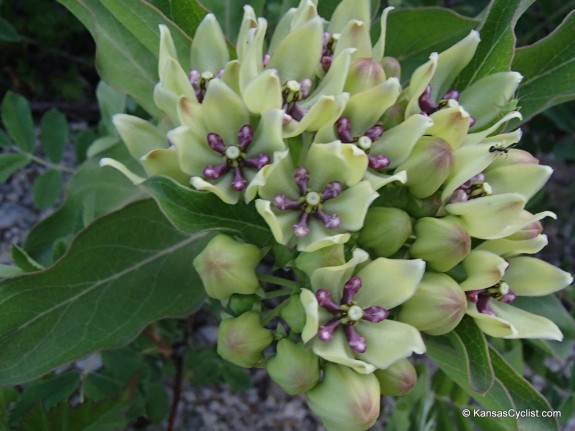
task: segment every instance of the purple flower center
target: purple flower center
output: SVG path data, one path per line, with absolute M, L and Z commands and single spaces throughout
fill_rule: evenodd
M 341 325 L 342 326 L 349 345 L 353 350 L 359 353 L 364 353 L 367 348 L 367 343 L 364 337 L 360 336 L 354 327 L 362 320 L 377 323 L 383 321 L 388 317 L 389 313 L 385 308 L 378 306 L 371 306 L 364 309 L 356 303 L 353 299 L 362 287 L 362 281 L 360 277 L 354 276 L 345 283 L 341 300 L 339 305 L 335 303 L 331 297 L 331 293 L 326 289 L 319 289 L 316 293 L 316 297 L 319 305 L 334 316 L 325 324 L 319 327 L 318 332 L 318 339 L 323 342 L 327 342 L 332 339 L 335 329 Z
M 328 32 L 324 32 L 323 37 L 322 55 L 320 62 L 322 69 L 327 73 L 330 68 L 333 61 L 333 57 L 335 52 L 335 48 L 340 35 L 338 34 L 331 34 Z
M 343 143 L 354 143 L 367 154 L 369 160 L 368 165 L 371 169 L 379 170 L 387 168 L 390 164 L 390 160 L 385 155 L 381 154 L 378 155 L 370 154 L 372 149 L 372 144 L 382 136 L 384 131 L 382 126 L 377 124 L 366 130 L 362 136 L 352 136 L 351 130 L 352 126 L 351 121 L 348 117 L 340 117 L 336 124 L 336 131 L 339 138 Z
M 504 282 L 499 283 L 486 289 L 474 290 L 466 292 L 467 299 L 476 304 L 478 312 L 494 316 L 496 315 L 489 305 L 490 298 L 505 303 L 507 303 L 514 301 L 517 295 L 510 289 L 508 284 Z
M 304 108 L 298 103 L 302 100 L 308 97 L 311 91 L 312 81 L 309 79 L 305 79 L 301 81 L 290 80 L 285 83 L 282 88 L 282 102 L 283 100 L 282 108 L 286 115 L 298 121 L 302 119 L 308 110 Z
M 295 171 L 294 178 L 299 190 L 300 196 L 297 200 L 293 200 L 282 194 L 278 194 L 273 198 L 272 202 L 279 210 L 294 210 L 300 212 L 299 222 L 293 226 L 294 234 L 298 237 L 306 237 L 309 233 L 309 229 L 308 222 L 311 215 L 321 221 L 327 228 L 332 229 L 338 228 L 341 223 L 340 217 L 336 213 L 329 214 L 323 211 L 323 203 L 338 196 L 343 191 L 343 187 L 341 183 L 337 181 L 333 181 L 327 184 L 320 193 L 309 188 L 310 173 L 305 167 L 298 167 Z
M 485 176 L 483 173 L 479 173 L 468 180 L 456 189 L 453 193 L 450 199 L 450 203 L 463 202 L 473 199 L 492 195 L 492 188 L 485 180 Z
M 197 99 L 199 103 L 203 102 L 208 85 L 211 80 L 215 78 L 220 78 L 223 73 L 223 70 L 221 70 L 214 75 L 214 73 L 208 71 L 201 73 L 197 69 L 192 69 L 189 74 L 189 79 Z
M 253 140 L 253 132 L 250 125 L 246 124 L 239 129 L 238 136 L 238 144 L 234 145 L 226 146 L 221 136 L 216 133 L 208 133 L 207 138 L 207 142 L 210 148 L 221 155 L 223 159 L 222 163 L 218 165 L 209 165 L 204 168 L 203 175 L 205 179 L 219 179 L 229 171 L 233 170 L 234 174 L 231 183 L 231 187 L 237 191 L 241 191 L 245 189 L 247 185 L 247 181 L 244 176 L 243 170 L 246 168 L 258 170 L 271 162 L 270 156 L 265 153 L 261 153 L 255 157 L 247 157 L 246 151 Z
M 428 85 L 418 99 L 420 109 L 424 115 L 430 115 L 446 106 L 447 106 L 449 100 L 459 101 L 460 96 L 460 92 L 458 90 L 452 89 L 445 93 L 436 105 L 431 99 L 431 92 L 432 90 L 430 85 Z M 473 127 L 476 121 L 474 117 L 471 117 L 469 127 Z

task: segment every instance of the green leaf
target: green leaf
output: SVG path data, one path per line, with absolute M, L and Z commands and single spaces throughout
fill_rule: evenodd
M 60 196 L 63 188 L 63 180 L 62 173 L 55 169 L 51 169 L 39 176 L 34 182 L 32 189 L 32 195 L 34 204 L 39 208 L 44 209 L 53 205 Z
M 575 99 L 575 11 L 572 11 L 565 19 L 549 36 L 532 45 L 517 49 L 512 65 L 513 69 L 521 73 L 524 77 L 518 91 L 519 104 L 523 115 L 522 122 L 526 122 L 535 115 L 555 105 Z
M 0 130 L 0 147 L 8 147 L 12 145 L 10 139 L 6 133 L 1 129 Z
M 22 431 L 75 431 L 79 430 L 88 431 L 120 431 L 125 430 L 128 424 L 126 418 L 126 414 L 131 405 L 131 400 L 123 394 L 120 398 L 96 402 L 88 401 L 72 407 L 68 402 L 60 402 L 54 409 L 47 411 L 39 406 L 33 408 L 22 422 Z
M 5 153 L 0 155 L 0 183 L 4 183 L 12 174 L 25 166 L 29 163 L 30 159 L 27 155 L 22 154 L 18 153 Z
M 143 188 L 149 192 L 157 201 L 163 212 L 176 227 L 184 232 L 194 232 L 199 230 L 220 228 L 234 231 L 242 235 L 247 241 L 260 246 L 268 245 L 272 239 L 271 233 L 266 223 L 255 210 L 254 206 L 241 203 L 234 205 L 230 205 L 223 202 L 213 194 L 205 191 L 198 191 L 181 185 L 169 178 L 157 176 L 147 179 L 143 184 Z
M 523 13 L 535 0 L 495 0 L 490 2 L 484 19 L 479 29 L 481 41 L 472 60 L 461 73 L 453 87 L 463 89 L 479 79 L 493 73 L 510 70 L 516 39 L 513 31 L 517 21 Z
M 513 304 L 514 306 L 538 315 L 546 317 L 554 322 L 561 330 L 566 338 L 575 339 L 575 320 L 571 314 L 564 307 L 559 298 L 554 294 L 535 298 L 525 297 L 517 297 Z
M 35 261 L 21 248 L 16 244 L 12 244 L 11 249 L 11 256 L 15 264 L 21 269 L 26 272 L 32 272 L 44 269 L 44 267 Z
M 68 135 L 69 127 L 65 115 L 60 112 L 56 109 L 52 108 L 42 116 L 40 136 L 43 148 L 49 159 L 55 163 L 59 163 L 62 159 L 65 147 L 69 137 Z
M 197 27 L 208 11 L 197 1 L 183 0 L 147 0 L 147 2 L 154 5 L 173 20 L 185 33 L 191 37 L 193 37 Z
M 467 370 L 469 386 L 475 391 L 484 394 L 489 390 L 494 381 L 494 375 L 492 366 L 489 357 L 488 346 L 484 335 L 471 318 L 466 315 L 459 325 L 455 328 L 452 341 L 455 346 L 462 350 L 461 353 L 466 358 L 465 363 Z
M 153 100 L 153 89 L 158 80 L 157 54 L 153 53 L 116 19 L 112 13 L 106 9 L 102 3 L 98 1 L 87 2 L 80 0 L 57 0 L 74 14 L 90 32 L 96 43 L 96 67 L 101 78 L 117 90 L 124 92 L 129 95 L 135 100 L 149 113 L 155 117 L 160 118 L 164 116 L 163 112 L 157 108 Z
M 114 170 L 100 167 L 97 160 L 91 159 L 83 163 L 68 183 L 67 195 L 64 203 L 59 209 L 34 226 L 25 241 L 24 248 L 31 257 L 44 266 L 49 265 L 53 260 L 54 249 L 61 239 L 68 240 L 73 235 L 97 218 L 105 214 L 118 209 L 128 203 L 141 197 L 139 190 L 122 174 Z M 129 157 L 125 148 L 119 146 L 105 156 L 123 160 Z
M 20 41 L 21 37 L 13 26 L 6 20 L 0 17 L 0 41 L 7 42 L 16 42 Z
M 5 96 L 0 107 L 2 119 L 5 129 L 11 136 L 14 142 L 23 150 L 29 153 L 33 151 L 35 144 L 34 126 L 31 111 L 27 100 L 22 96 L 11 91 L 8 91 Z
M 402 72 L 402 81 L 408 81 L 413 71 L 420 65 L 426 62 L 432 52 L 441 52 L 465 37 L 477 26 L 478 21 L 473 19 L 464 17 L 450 10 L 441 8 L 418 8 L 416 9 L 405 9 L 395 10 L 390 13 L 387 21 L 386 42 L 386 50 L 385 55 L 397 58 L 401 62 Z
M 518 426 L 521 431 L 545 431 L 558 430 L 558 423 L 556 419 L 551 417 L 542 417 L 541 412 L 550 412 L 552 409 L 547 400 L 532 386 L 509 365 L 494 349 L 490 349 L 490 356 L 497 377 L 509 392 L 515 406 L 515 411 L 527 412 L 527 417 L 522 417 L 518 418 Z M 538 417 L 533 415 L 538 414 Z
M 23 272 L 19 267 L 12 265 L 0 264 L 0 279 L 4 278 L 8 278 L 23 274 Z
M 151 199 L 137 202 L 96 221 L 77 236 L 67 254 L 49 269 L 4 281 L 0 286 L 0 385 L 10 385 L 33 379 L 60 365 L 94 351 L 125 344 L 132 340 L 143 327 L 153 321 L 170 316 L 184 315 L 193 311 L 203 302 L 205 295 L 200 281 L 191 264 L 193 258 L 209 239 L 209 231 L 186 235 L 176 230 L 165 218 Z

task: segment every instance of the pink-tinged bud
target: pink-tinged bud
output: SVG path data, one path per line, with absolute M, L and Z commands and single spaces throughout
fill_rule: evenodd
M 407 213 L 397 208 L 377 207 L 373 207 L 368 212 L 358 240 L 359 245 L 363 248 L 372 251 L 377 257 L 389 257 L 396 253 L 406 241 L 412 231 L 411 219 Z
M 402 123 L 404 119 L 407 103 L 406 99 L 400 99 L 400 100 L 387 109 L 383 115 L 381 121 L 385 130 L 388 130 Z
M 543 227 L 540 221 L 536 220 L 506 238 L 512 240 L 527 240 L 535 238 L 543 232 Z
M 199 255 L 194 259 L 193 264 L 201 279 L 208 295 L 216 299 L 225 300 L 235 293 L 242 294 L 254 294 L 259 286 L 255 270 L 262 256 L 260 251 L 255 245 L 238 242 L 226 235 L 221 234 L 214 237 Z
M 382 395 L 395 396 L 405 395 L 410 392 L 417 382 L 417 373 L 414 367 L 408 359 L 401 359 L 384 370 L 376 370 L 375 374 L 380 384 L 380 388 Z
M 453 150 L 450 145 L 441 138 L 424 136 L 420 139 L 407 160 L 396 168 L 399 171 L 407 170 L 407 185 L 411 194 L 418 198 L 424 198 L 430 196 L 438 190 L 443 184 L 451 171 L 455 161 Z
M 414 295 L 403 305 L 397 319 L 431 335 L 441 335 L 449 332 L 457 326 L 465 314 L 467 307 L 466 295 L 460 286 L 450 277 L 445 274 L 426 272 Z
M 305 348 L 303 344 L 297 344 L 285 338 L 278 342 L 276 355 L 269 359 L 266 366 L 268 372 L 271 378 L 289 394 L 294 395 L 307 392 L 317 384 L 320 378 L 319 359 L 311 349 Z
M 410 252 L 413 257 L 420 258 L 426 261 L 429 268 L 441 272 L 448 271 L 464 259 L 470 253 L 471 245 L 471 239 L 469 234 L 452 219 L 426 217 L 418 220 L 415 226 L 416 241 L 411 246 Z
M 374 87 L 386 81 L 386 75 L 382 66 L 373 58 L 359 58 L 351 62 L 350 68 L 344 88 L 344 91 L 354 94 L 359 93 Z
M 401 78 L 401 67 L 400 62 L 396 58 L 392 57 L 386 57 L 388 56 L 382 58 L 381 63 L 385 74 L 387 78 L 395 77 L 399 79 Z
M 217 352 L 221 357 L 230 362 L 241 367 L 250 368 L 256 365 L 262 358 L 263 351 L 273 340 L 273 335 L 272 331 L 263 327 L 260 322 L 259 313 L 253 311 L 249 311 L 236 318 L 223 319 L 219 326 L 217 345 Z
M 360 374 L 348 367 L 329 363 L 325 364 L 323 380 L 307 393 L 308 403 L 311 410 L 320 417 L 327 430 L 332 431 L 363 431 L 371 427 L 376 421 L 380 412 L 380 391 L 379 382 L 375 374 Z

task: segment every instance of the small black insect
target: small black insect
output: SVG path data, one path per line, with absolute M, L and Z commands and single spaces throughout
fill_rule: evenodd
M 503 146 L 499 144 L 495 144 L 497 145 L 493 145 L 489 148 L 489 152 L 492 153 L 498 152 L 498 153 L 502 154 L 506 154 L 509 152 L 509 148 L 510 148 L 516 145 L 514 144 L 512 144 L 506 147 Z

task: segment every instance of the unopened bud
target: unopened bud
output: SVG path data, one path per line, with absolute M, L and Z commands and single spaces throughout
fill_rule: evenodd
M 449 332 L 457 326 L 465 314 L 467 307 L 467 301 L 463 289 L 450 277 L 445 274 L 426 272 L 414 295 L 406 302 L 402 306 L 398 319 L 418 329 L 431 335 L 441 335 Z
M 287 303 L 281 308 L 280 315 L 286 322 L 294 332 L 298 333 L 302 332 L 306 322 L 306 316 L 304 308 L 300 300 L 299 295 L 295 295 L 287 299 Z
M 311 349 L 305 348 L 303 344 L 299 343 L 297 344 L 285 338 L 278 342 L 276 355 L 268 360 L 266 368 L 271 378 L 289 394 L 293 395 L 307 392 L 315 386 L 319 380 L 320 375 L 319 364 L 319 359 Z
M 395 77 L 400 79 L 401 75 L 401 66 L 399 62 L 396 58 L 392 57 L 386 57 L 388 56 L 382 58 L 381 63 L 384 71 L 387 78 Z
M 397 208 L 375 207 L 368 211 L 365 221 L 358 240 L 359 245 L 363 248 L 372 251 L 379 257 L 389 257 L 396 253 L 406 241 L 412 231 L 411 219 L 407 213 Z
M 410 392 L 417 382 L 417 373 L 414 367 L 408 359 L 401 359 L 384 370 L 376 370 L 375 374 L 380 384 L 380 388 L 382 395 L 397 396 L 404 395 Z
M 226 360 L 236 365 L 247 368 L 254 367 L 262 358 L 262 352 L 273 340 L 272 331 L 263 327 L 260 322 L 259 313 L 253 311 L 249 311 L 236 318 L 223 319 L 218 330 L 217 350 L 218 354 Z
M 357 58 L 356 60 L 352 61 L 344 88 L 344 91 L 354 94 L 359 93 L 374 87 L 386 81 L 386 75 L 382 66 L 377 61 L 372 58 Z

